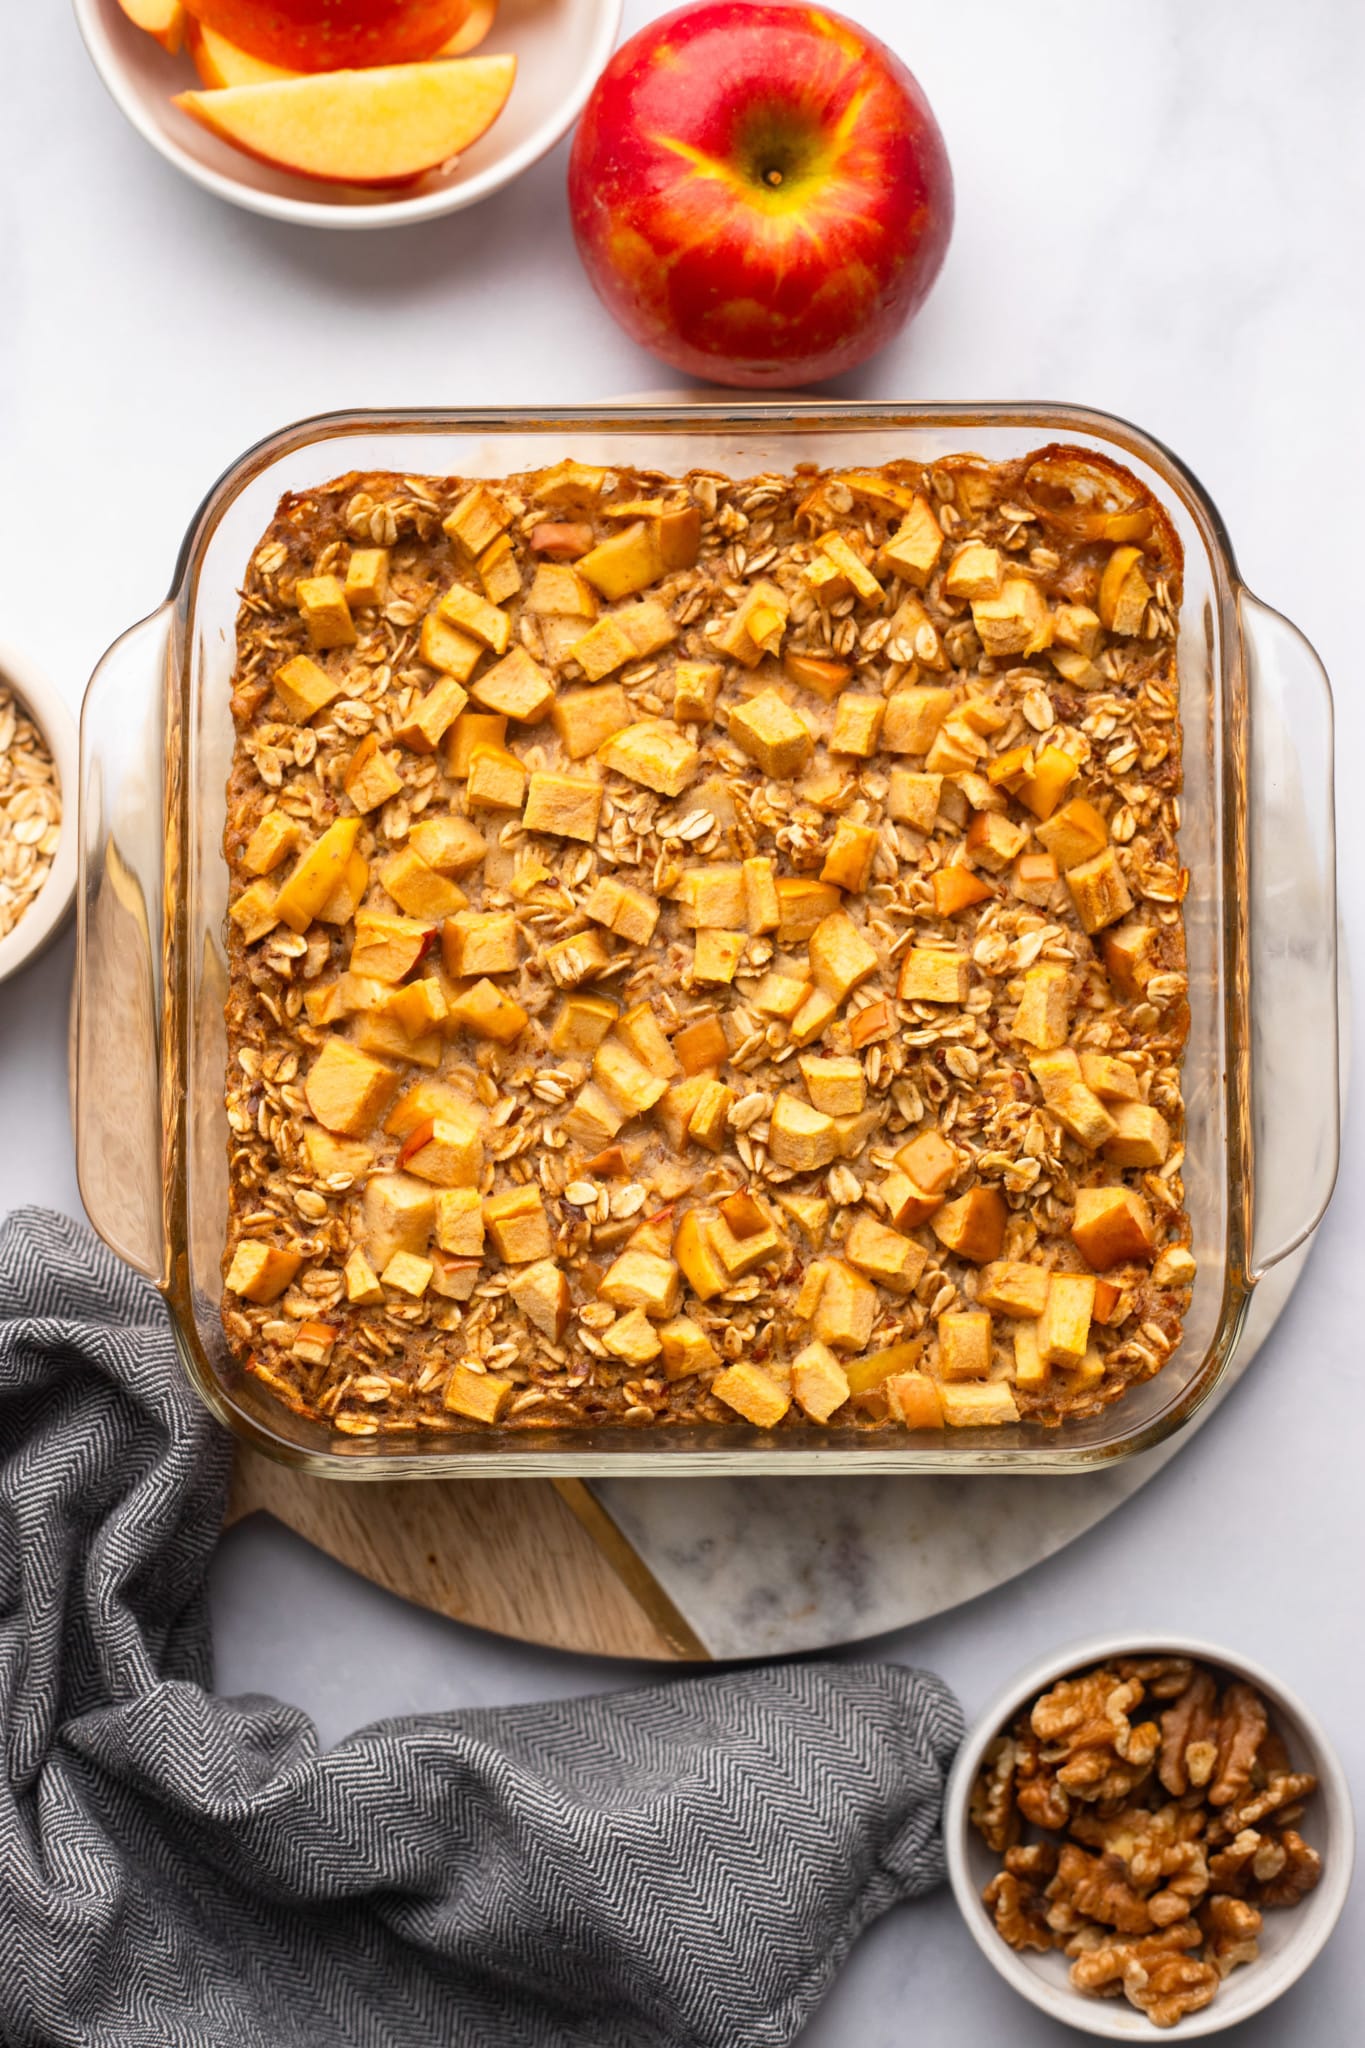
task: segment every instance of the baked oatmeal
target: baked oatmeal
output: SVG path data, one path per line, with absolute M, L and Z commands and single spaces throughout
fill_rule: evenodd
M 223 1323 L 243 1366 L 289 1407 L 347 1433 L 604 1424 L 932 1429 L 1086 1417 L 1161 1369 L 1177 1345 L 1194 1272 L 1183 1205 L 1180 1059 L 1187 1029 L 1179 828 L 1178 543 L 1161 510 L 1125 471 L 1086 451 L 1055 447 L 1000 466 L 969 456 L 855 472 L 670 478 L 578 463 L 494 482 L 359 474 L 284 500 L 250 567 L 240 613 L 228 819 L 230 1224 Z

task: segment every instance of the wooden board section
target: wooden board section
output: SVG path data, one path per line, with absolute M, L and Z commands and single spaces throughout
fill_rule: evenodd
M 527 1479 L 345 1484 L 313 1478 L 238 1446 L 226 1525 L 259 1511 L 267 1512 L 313 1545 L 394 1594 L 473 1626 L 533 1643 L 591 1655 L 650 1660 L 704 1660 L 709 1653 L 582 1482 Z

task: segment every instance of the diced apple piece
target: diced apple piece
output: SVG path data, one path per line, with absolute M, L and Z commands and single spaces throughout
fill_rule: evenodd
M 871 1045 L 888 1039 L 893 1036 L 897 1027 L 895 1013 L 889 1001 L 882 999 L 870 1003 L 855 1011 L 847 1018 L 850 1041 L 856 1052 Z
M 525 800 L 527 772 L 522 762 L 507 749 L 479 746 L 474 749 L 469 763 L 466 787 L 466 801 L 471 809 L 519 811 Z
M 1131 999 L 1141 998 L 1156 968 L 1153 952 L 1156 934 L 1152 927 L 1141 924 L 1131 924 L 1106 932 L 1099 948 L 1107 971 L 1119 993 Z
M 318 651 L 355 645 L 357 635 L 341 583 L 333 574 L 299 579 L 296 588 L 296 603 L 313 647 Z M 230 95 L 188 93 L 178 97 L 173 103 L 185 107 L 187 101 L 200 102 L 212 101 L 218 109 Z M 278 91 L 278 87 L 268 86 L 264 88 L 246 88 L 248 92 L 264 91 L 268 93 Z M 186 107 L 186 111 L 195 112 L 196 107 Z
M 992 1324 L 990 1314 L 982 1311 L 947 1312 L 938 1317 L 936 1326 L 939 1340 L 938 1369 L 940 1380 L 946 1382 L 988 1378 L 992 1360 Z
M 797 685 L 811 690 L 825 702 L 833 702 L 851 679 L 853 671 L 849 663 L 788 651 L 783 655 L 783 671 L 789 681 Z
M 792 1042 L 800 1048 L 819 1040 L 835 1019 L 839 1006 L 839 999 L 825 990 L 816 988 L 807 996 L 791 1021 L 789 1029 Z
M 681 1285 L 680 1266 L 671 1259 L 639 1249 L 627 1249 L 614 1261 L 597 1289 L 601 1298 L 621 1309 L 638 1309 L 654 1320 L 670 1319 L 677 1311 Z
M 464 584 L 456 581 L 440 600 L 437 607 L 439 615 L 453 626 L 477 639 L 496 655 L 500 656 L 506 653 L 510 640 L 511 624 L 507 613 Z
M 302 1262 L 302 1255 L 255 1239 L 243 1238 L 238 1242 L 224 1283 L 227 1289 L 243 1298 L 259 1304 L 267 1304 L 277 1299 L 292 1282 Z
M 978 1304 L 985 1309 L 1015 1318 L 1036 1318 L 1042 1314 L 1048 1296 L 1049 1274 L 1043 1267 L 1023 1262 L 1000 1261 L 990 1264 L 982 1270 L 977 1291 Z
M 693 661 L 678 661 L 674 673 L 673 717 L 676 723 L 706 723 L 714 716 L 723 671 L 719 664 Z
M 895 1294 L 909 1294 L 917 1283 L 927 1262 L 927 1253 L 915 1241 L 878 1222 L 861 1209 L 850 1225 L 843 1252 L 849 1262 L 868 1277 Z
M 812 1107 L 795 1094 L 784 1092 L 777 1097 L 770 1119 L 769 1151 L 775 1163 L 799 1172 L 816 1171 L 832 1163 L 838 1157 L 838 1137 L 832 1118 Z
M 619 684 L 604 684 L 566 692 L 557 697 L 551 713 L 552 721 L 566 752 L 573 761 L 585 758 L 631 724 L 633 715 L 628 698 Z
M 448 1013 L 446 998 L 439 979 L 433 976 L 407 983 L 390 994 L 384 1006 L 384 1014 L 396 1018 L 409 1038 L 417 1038 L 445 1023 Z
M 456 885 L 430 867 L 410 845 L 406 845 L 390 856 L 379 870 L 379 878 L 383 886 L 405 915 L 432 922 L 453 914 L 466 905 L 467 899 Z
M 353 852 L 347 860 L 341 877 L 317 913 L 317 920 L 322 923 L 344 925 L 352 921 L 358 911 L 363 900 L 369 883 L 369 867 L 361 853 Z
M 660 1356 L 663 1347 L 653 1326 L 641 1310 L 636 1309 L 628 1312 L 602 1333 L 602 1342 L 610 1354 L 633 1366 L 644 1367 Z
M 387 596 L 390 556 L 389 548 L 352 549 L 348 564 L 344 592 L 348 607 L 370 609 L 383 605 Z
M 665 1375 L 671 1382 L 713 1369 L 720 1364 L 720 1355 L 707 1335 L 691 1317 L 679 1316 L 659 1325 L 657 1333 L 662 1352 L 662 1362 Z
M 836 603 L 851 592 L 866 603 L 879 602 L 884 595 L 883 587 L 845 536 L 832 532 L 822 536 L 817 544 L 817 554 L 805 573 L 806 579 L 822 603 Z
M 994 658 L 1032 654 L 1043 651 L 1050 644 L 1052 631 L 1051 613 L 1041 587 L 1029 577 L 1017 574 L 1005 576 L 998 594 L 973 600 L 971 605 L 973 622 L 985 653 Z
M 572 1140 L 588 1147 L 599 1147 L 609 1142 L 620 1130 L 625 1119 L 613 1101 L 596 1083 L 589 1081 L 581 1089 L 563 1118 L 563 1129 Z
M 277 895 L 274 905 L 275 917 L 298 934 L 305 932 L 342 877 L 353 852 L 360 827 L 358 817 L 336 820 L 303 855 Z
M 831 1349 L 817 1340 L 804 1347 L 791 1362 L 792 1391 L 797 1404 L 812 1421 L 822 1425 L 849 1399 L 849 1383 L 843 1367 Z
M 382 1275 L 396 1255 L 403 1253 L 421 1257 L 426 1252 L 436 1217 L 436 1195 L 431 1187 L 401 1171 L 371 1176 L 363 1196 L 361 1230 L 367 1257 L 375 1270 Z
M 341 1038 L 329 1037 L 304 1083 L 304 1093 L 313 1116 L 324 1128 L 344 1136 L 362 1137 L 386 1111 L 397 1088 L 398 1076 L 389 1068 Z
M 925 587 L 937 564 L 943 544 L 944 536 L 932 507 L 923 496 L 916 495 L 900 528 L 886 543 L 878 559 L 878 566 L 886 575 L 897 576 L 919 589 Z
M 887 699 L 881 741 L 884 751 L 896 754 L 927 755 L 952 707 L 952 691 L 942 686 L 917 686 L 896 691 Z
M 352 755 L 343 774 L 343 788 L 357 810 L 365 814 L 377 808 L 402 791 L 403 783 L 390 755 L 381 751 L 377 736 L 371 731 L 359 744 Z
M 275 692 L 288 718 L 297 724 L 306 724 L 344 692 L 346 685 L 342 678 L 329 675 L 307 656 L 300 655 L 293 658 L 276 671 L 273 680 Z
M 499 754 L 504 754 L 508 719 L 503 715 L 464 710 L 460 713 L 446 733 L 444 741 L 446 771 L 452 778 L 459 779 L 469 776 L 475 753 L 482 748 L 488 748 Z
M 812 753 L 812 735 L 804 722 L 774 691 L 765 691 L 732 711 L 729 729 L 730 739 L 773 780 L 789 780 L 804 768 Z
M 707 1228 L 710 1247 L 726 1273 L 727 1281 L 732 1283 L 774 1260 L 785 1262 L 788 1251 L 787 1241 L 765 1216 L 757 1233 L 740 1236 L 723 1215 L 709 1220 Z
M 459 552 L 471 559 L 476 559 L 488 549 L 511 523 L 512 510 L 485 484 L 472 485 L 443 522 L 443 530 Z
M 944 1384 L 940 1389 L 945 1424 L 950 1427 L 998 1426 L 1019 1420 L 1018 1408 L 1011 1386 L 1004 1380 L 959 1384 Z
M 1134 905 L 1114 848 L 1107 847 L 1103 852 L 1071 868 L 1065 877 L 1079 918 L 1087 934 L 1092 935 L 1125 917 Z
M 924 1337 L 917 1337 L 852 1360 L 846 1368 L 852 1396 L 859 1399 L 884 1386 L 892 1376 L 912 1372 L 920 1362 L 925 1346 Z
M 1089 607 L 1079 604 L 1063 604 L 1055 607 L 1053 613 L 1053 640 L 1060 645 L 1091 658 L 1098 651 L 1102 633 L 1101 619 Z
M 457 156 L 481 136 L 503 110 L 515 77 L 516 59 L 506 55 L 315 73 L 265 83 L 177 94 L 173 103 L 225 141 L 264 162 L 317 181 L 378 188 L 408 184 Z
M 974 772 L 987 751 L 986 740 L 963 718 L 955 714 L 945 720 L 925 755 L 926 771 L 949 777 L 958 777 Z
M 795 1221 L 811 1246 L 818 1249 L 823 1246 L 827 1232 L 832 1205 L 826 1197 L 792 1193 L 786 1190 L 779 1190 L 774 1194 L 779 1207 Z
M 811 939 L 823 920 L 840 911 L 841 892 L 832 884 L 804 878 L 781 878 L 776 885 L 779 907 L 778 940 L 784 944 L 794 944 Z
M 1113 1111 L 1114 1132 L 1104 1141 L 1105 1157 L 1124 1168 L 1150 1169 L 1162 1166 L 1170 1154 L 1171 1134 L 1166 1120 L 1155 1108 L 1140 1102 L 1122 1102 L 1115 1104 Z
M 679 796 L 694 777 L 700 764 L 700 753 L 675 727 L 662 721 L 642 721 L 617 734 L 598 749 L 597 757 L 607 768 L 648 789 L 671 798 Z
M 602 596 L 612 602 L 641 593 L 664 574 L 664 564 L 657 531 L 649 522 L 641 520 L 632 523 L 594 548 L 578 562 L 579 571 Z
M 330 1181 L 335 1178 L 357 1179 L 364 1175 L 372 1164 L 373 1154 L 369 1145 L 335 1136 L 315 1123 L 305 1123 L 303 1130 L 305 1154 L 312 1172 L 319 1180 Z
M 1095 1280 L 1089 1275 L 1054 1273 L 1050 1279 L 1046 1302 L 1038 1326 L 1039 1357 L 1048 1364 L 1071 1369 L 1079 1365 L 1087 1349 L 1095 1295 Z
M 897 1165 L 916 1185 L 930 1195 L 944 1195 L 961 1170 L 961 1158 L 936 1128 L 922 1131 L 900 1148 L 895 1155 Z
M 880 957 L 862 932 L 844 912 L 837 911 L 822 920 L 811 935 L 809 949 L 810 964 L 817 988 L 837 1002 L 842 1002 L 848 994 L 877 972 L 880 966 Z
M 592 1077 L 611 1099 L 625 1119 L 646 1113 L 661 1098 L 667 1087 L 666 1080 L 650 1071 L 613 1032 L 603 1039 L 593 1060 Z
M 423 1180 L 444 1188 L 477 1186 L 483 1167 L 483 1141 L 479 1128 L 466 1118 L 437 1118 L 418 1125 L 405 1139 L 398 1155 L 398 1167 Z
M 699 985 L 725 985 L 733 980 L 747 944 L 747 934 L 743 932 L 726 932 L 709 927 L 697 933 L 693 964 L 693 979 Z
M 728 929 L 745 924 L 747 920 L 747 898 L 743 868 L 739 863 L 721 863 L 708 867 L 684 869 L 673 892 L 681 907 L 682 924 L 691 929 Z
M 862 893 L 869 885 L 879 842 L 877 829 L 840 820 L 825 856 L 819 879 L 851 893 Z
M 939 1208 L 931 1219 L 931 1227 L 941 1243 L 956 1255 L 980 1266 L 1000 1258 L 1008 1214 L 1005 1203 L 996 1189 L 978 1185 L 956 1200 Z
M 762 1015 L 788 1022 L 794 1018 L 811 991 L 813 984 L 779 972 L 769 972 L 761 980 L 750 999 L 753 1007 Z
M 791 1394 L 762 1368 L 744 1361 L 728 1368 L 712 1382 L 711 1393 L 757 1428 L 773 1428 L 782 1420 L 791 1405 Z
M 487 1199 L 484 1204 L 484 1220 L 499 1257 L 508 1265 L 524 1265 L 549 1258 L 552 1250 L 552 1239 L 549 1221 L 539 1186 L 532 1185 L 513 1189 Z
M 584 931 L 545 947 L 539 958 L 556 985 L 562 988 L 575 988 L 585 981 L 598 977 L 610 966 L 612 956 L 596 931 Z
M 1041 821 L 1045 822 L 1053 815 L 1064 793 L 1079 772 L 1076 761 L 1060 748 L 1049 745 L 1039 750 L 1030 770 L 1021 777 L 1014 792 L 1022 803 Z
M 1095 1270 L 1103 1271 L 1128 1261 L 1150 1261 L 1155 1248 L 1155 1232 L 1147 1205 L 1135 1190 L 1121 1186 L 1078 1189 L 1071 1235 L 1081 1253 Z
M 729 1045 L 719 1018 L 713 1014 L 696 1020 L 678 1032 L 673 1041 L 673 1050 L 684 1073 L 690 1076 L 703 1074 L 720 1067 L 729 1058 Z
M 889 1375 L 883 1383 L 891 1417 L 907 1429 L 941 1429 L 944 1424 L 943 1399 L 937 1383 L 926 1374 L 913 1371 Z
M 866 1349 L 877 1315 L 877 1292 L 868 1280 L 842 1259 L 827 1261 L 812 1321 L 814 1337 L 834 1349 L 860 1352 Z
M 903 955 L 898 986 L 898 997 L 903 1001 L 959 1005 L 967 1001 L 971 980 L 971 962 L 967 955 L 939 947 L 913 946 Z
M 527 1011 L 492 982 L 484 977 L 449 1003 L 449 1020 L 454 1027 L 468 1030 L 476 1037 L 503 1044 L 510 1044 L 524 1032 L 529 1020 Z
M 487 843 L 482 834 L 467 818 L 451 814 L 446 816 L 424 817 L 409 831 L 407 843 L 417 855 L 439 874 L 447 876 L 463 876 L 480 865 L 487 852 Z
M 483 656 L 484 650 L 480 642 L 451 626 L 432 609 L 424 618 L 419 641 L 419 653 L 422 661 L 462 685 L 467 683 Z
M 1037 838 L 1055 858 L 1058 868 L 1064 872 L 1102 852 L 1108 843 L 1108 828 L 1103 816 L 1087 799 L 1077 798 L 1070 801 L 1037 828 Z
M 1028 829 L 1013 822 L 997 811 L 979 811 L 974 818 L 966 836 L 966 847 L 976 866 L 994 874 L 1002 873 L 1015 859 L 1028 839 Z
M 347 1301 L 356 1306 L 376 1306 L 384 1301 L 383 1289 L 375 1272 L 363 1251 L 356 1249 L 347 1258 L 343 1272 Z
M 468 701 L 465 689 L 455 677 L 447 675 L 411 707 L 393 733 L 394 740 L 411 751 L 424 755 L 434 754 L 444 734 L 464 709 Z
M 268 880 L 262 878 L 251 884 L 237 896 L 229 911 L 230 920 L 237 928 L 245 945 L 253 945 L 277 927 L 280 921 L 277 906 L 277 893 Z
M 444 1252 L 460 1258 L 481 1259 L 483 1255 L 485 1229 L 482 1201 L 477 1186 L 446 1188 L 436 1196 L 434 1206 L 434 1226 L 437 1243 Z
M 935 910 L 937 915 L 944 918 L 951 918 L 960 912 L 992 897 L 993 892 L 990 885 L 961 863 L 953 863 L 934 872 L 932 880 Z
M 433 928 L 429 922 L 365 909 L 356 915 L 350 966 L 352 974 L 394 984 L 402 981 L 427 953 L 433 944 Z
M 442 944 L 446 970 L 453 978 L 480 977 L 515 971 L 520 955 L 518 920 L 514 913 L 462 911 L 446 921 L 442 928 Z
M 1071 1003 L 1070 971 L 1063 962 L 1043 961 L 1028 969 L 1023 978 L 1023 992 L 1010 1027 L 1012 1038 L 1047 1052 L 1065 1046 L 1069 1031 Z
M 537 723 L 546 716 L 555 699 L 552 680 L 523 647 L 515 646 L 510 652 L 470 682 L 470 696 L 482 709 L 528 724 Z
M 595 841 L 605 787 L 596 779 L 546 772 L 531 774 L 522 824 L 529 831 L 537 831 L 590 844 Z
M 550 1049 L 559 1057 L 584 1057 L 596 1051 L 618 1017 L 618 1006 L 610 999 L 592 996 L 571 995 L 561 1006 L 550 1031 Z
M 572 1311 L 572 1299 L 567 1278 L 553 1260 L 548 1257 L 525 1265 L 509 1282 L 509 1293 L 522 1313 L 553 1342 L 559 1343 L 567 1333 Z
M 1097 609 L 1103 626 L 1119 635 L 1132 636 L 1140 632 L 1152 592 L 1142 572 L 1143 550 L 1134 546 L 1118 546 L 1113 549 L 1101 578 Z
M 693 1208 L 684 1215 L 678 1227 L 674 1244 L 674 1257 L 689 1286 L 701 1301 L 706 1302 L 723 1292 L 730 1283 L 712 1242 L 711 1227 L 716 1219 L 707 1217 Z
M 1138 1077 L 1133 1067 L 1123 1060 L 1091 1052 L 1083 1052 L 1080 1056 L 1081 1077 L 1101 1099 L 1125 1102 L 1139 1101 L 1141 1091 Z
M 622 882 L 613 874 L 602 874 L 582 904 L 584 914 L 633 944 L 647 944 L 657 923 L 660 907 L 656 899 L 630 884 Z
M 339 1333 L 334 1326 L 311 1320 L 299 1324 L 291 1350 L 292 1355 L 306 1364 L 317 1366 L 327 1364 Z
M 499 1422 L 515 1391 L 514 1382 L 500 1375 L 476 1371 L 467 1365 L 459 1364 L 452 1369 L 442 1400 L 447 1411 L 484 1424 L 493 1425 Z
M 468 1122 L 481 1129 L 484 1112 L 473 1100 L 448 1083 L 428 1079 L 417 1082 L 401 1095 L 386 1118 L 383 1128 L 387 1135 L 405 1139 L 420 1125 L 435 1119 L 457 1123 Z
M 266 876 L 297 846 L 300 835 L 299 822 L 280 809 L 268 811 L 253 832 L 242 855 L 242 863 L 252 875 Z
M 885 814 L 894 821 L 907 824 L 917 831 L 928 835 L 933 831 L 940 807 L 942 784 L 942 776 L 894 768 L 889 772 Z
M 1003 571 L 1001 557 L 997 550 L 977 540 L 971 540 L 959 547 L 950 560 L 944 579 L 944 589 L 949 596 L 970 600 L 986 599 L 994 596 L 1001 588 Z
M 1039 854 L 1024 854 L 1015 862 L 1011 884 L 1014 894 L 1023 901 L 1037 907 L 1044 907 L 1050 902 L 1059 878 L 1059 868 L 1052 854 Z
M 542 522 L 531 529 L 530 544 L 532 552 L 556 561 L 577 561 L 590 552 L 594 543 L 594 533 L 591 524 L 584 522 L 561 522 Z
M 434 1071 L 440 1066 L 443 1052 L 443 1040 L 439 1031 L 435 1029 L 417 1036 L 411 1036 L 403 1023 L 386 1007 L 382 1010 L 363 1011 L 358 1016 L 355 1036 L 356 1042 L 363 1051 L 381 1058 L 403 1061 Z
M 510 537 L 504 533 L 477 560 L 477 569 L 484 596 L 490 604 L 501 605 L 520 595 L 522 586 L 521 573 Z
M 797 1061 L 812 1104 L 819 1111 L 831 1116 L 857 1115 L 863 1110 L 866 1098 L 866 1078 L 861 1062 L 851 1057 L 825 1057 L 807 1054 Z

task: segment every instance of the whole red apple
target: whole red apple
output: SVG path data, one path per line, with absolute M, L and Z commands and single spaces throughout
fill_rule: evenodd
M 190 10 L 201 23 L 251 55 L 289 70 L 313 72 L 420 61 L 436 54 L 461 27 L 470 8 L 470 0 L 194 0 Z
M 731 384 L 765 386 L 821 380 L 856 366 L 890 340 L 923 301 L 943 261 L 954 216 L 952 178 L 941 132 L 913 75 L 888 48 L 857 25 L 821 7 L 775 0 L 704 0 L 659 19 L 618 50 L 593 91 L 573 147 L 568 191 L 579 250 L 595 290 L 632 338 L 680 370 Z

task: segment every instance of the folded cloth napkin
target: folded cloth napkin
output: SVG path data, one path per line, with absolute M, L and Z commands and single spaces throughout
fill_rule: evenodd
M 942 1874 L 938 1821 L 944 1774 L 962 1730 L 956 1701 L 935 1677 L 890 1666 L 791 1665 L 675 1682 L 568 1703 L 429 1715 L 369 1727 L 324 1754 L 304 1714 L 266 1697 L 214 1697 L 204 1575 L 221 1523 L 231 1447 L 183 1379 L 158 1297 L 70 1219 L 30 1209 L 0 1225 L 0 1733 L 7 1772 L 0 1793 L 0 2038 L 14 2048 L 171 2044 L 171 2048 L 436 2048 L 668 2048 L 788 2042 L 802 2028 L 861 1930 L 896 1902 L 926 1892 Z

